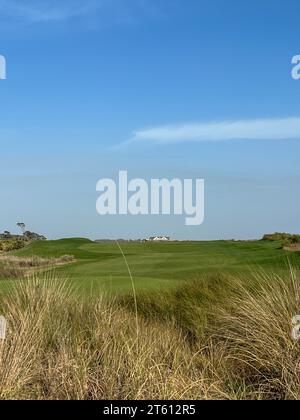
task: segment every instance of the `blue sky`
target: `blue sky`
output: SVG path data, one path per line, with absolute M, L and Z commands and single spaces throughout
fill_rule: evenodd
M 299 232 L 300 138 L 300 82 L 291 79 L 292 57 L 300 52 L 299 0 L 251 0 L 102 0 L 0 0 L 0 53 L 7 59 L 7 80 L 0 82 L 0 141 L 1 153 L 0 176 L 0 230 L 15 230 L 15 223 L 22 220 L 32 229 L 53 238 L 69 236 L 108 237 L 141 237 L 163 233 L 181 239 L 257 238 L 266 232 L 279 231 Z M 129 217 L 99 217 L 95 209 L 97 179 L 116 176 L 120 169 L 127 169 L 130 177 L 204 178 L 206 182 L 206 220 L 201 227 L 186 227 L 181 216 Z

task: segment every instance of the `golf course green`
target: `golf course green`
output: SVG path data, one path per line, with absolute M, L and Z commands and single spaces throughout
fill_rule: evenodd
M 212 273 L 246 274 L 255 271 L 278 272 L 286 269 L 290 261 L 294 266 L 298 266 L 300 256 L 299 252 L 290 253 L 283 250 L 281 241 L 227 241 L 171 242 L 162 243 L 148 242 L 116 242 L 94 242 L 87 239 L 76 238 L 51 241 L 36 241 L 13 254 L 22 257 L 29 257 L 36 256 L 44 258 L 60 257 L 64 255 L 71 255 L 75 257 L 75 262 L 57 267 L 52 270 L 60 277 L 68 279 L 76 287 L 93 292 L 104 288 L 113 291 L 129 291 L 132 285 L 128 269 L 129 265 L 136 289 L 148 290 L 176 286 L 182 281 L 200 278 L 204 275 Z M 124 253 L 123 257 L 120 247 Z

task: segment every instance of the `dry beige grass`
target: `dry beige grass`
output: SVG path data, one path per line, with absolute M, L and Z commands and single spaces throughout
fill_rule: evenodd
M 236 379 L 242 378 L 248 390 L 248 396 L 252 398 L 293 399 L 300 399 L 300 343 L 292 340 L 292 318 L 300 312 L 300 283 L 297 271 L 291 269 L 289 276 L 282 277 L 275 274 L 271 277 L 267 277 L 262 274 L 256 279 L 256 283 L 250 288 L 239 283 L 231 312 L 225 311 L 219 313 L 219 327 L 215 335 L 215 342 L 224 348 L 224 342 L 228 355 L 228 361 L 231 365 Z
M 195 336 L 192 342 L 175 317 L 157 318 L 152 314 L 151 319 L 139 314 L 137 330 L 135 313 L 116 301 L 103 297 L 90 299 L 80 298 L 61 281 L 48 279 L 34 279 L 23 281 L 1 300 L 1 312 L 8 320 L 8 338 L 0 344 L 0 399 L 225 399 L 300 399 L 300 344 L 291 340 L 291 318 L 300 311 L 300 286 L 297 273 L 292 271 L 290 277 L 282 278 L 274 275 L 270 278 L 260 278 L 248 288 L 238 281 L 231 286 L 237 292 L 228 294 L 227 299 L 231 299 L 230 306 L 225 303 L 225 296 L 211 305 L 205 332 Z M 204 311 L 195 311 L 194 303 L 190 315 L 195 325 L 196 317 Z M 199 324 L 203 321 L 199 316 Z
M 92 302 L 80 301 L 64 286 L 58 287 L 57 282 L 32 280 L 23 283 L 2 302 L 2 313 L 8 318 L 8 336 L 1 349 L 0 374 L 0 398 L 70 399 L 109 399 L 148 398 L 174 398 L 193 397 L 204 385 L 196 372 L 197 368 L 193 366 L 192 354 L 180 333 L 170 325 L 167 332 L 163 325 L 141 321 L 139 335 L 137 335 L 135 318 L 123 309 L 107 303 L 107 299 L 102 299 Z
M 0 258 L 0 276 L 3 278 L 20 278 L 25 277 L 33 273 L 36 269 L 40 269 L 62 265 L 71 263 L 76 261 L 73 256 L 67 255 L 57 258 L 42 258 L 34 256 L 32 257 L 19 257 L 11 255 L 2 255 Z
M 296 244 L 292 245 L 287 245 L 283 247 L 284 250 L 290 252 L 299 252 L 300 250 L 300 244 Z

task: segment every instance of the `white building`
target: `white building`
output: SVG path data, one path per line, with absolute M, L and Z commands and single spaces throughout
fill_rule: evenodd
M 155 237 L 151 237 L 147 240 L 149 241 L 158 242 L 165 242 L 170 241 L 170 237 L 164 236 L 156 236 Z

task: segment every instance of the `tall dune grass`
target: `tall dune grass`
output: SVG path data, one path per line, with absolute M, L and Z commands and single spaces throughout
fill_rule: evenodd
M 112 299 L 105 296 L 99 296 L 91 299 L 81 298 L 61 280 L 46 278 L 24 280 L 13 287 L 9 294 L 1 298 L 0 311 L 8 320 L 7 340 L 0 342 L 0 399 L 300 399 L 300 343 L 295 343 L 291 337 L 291 318 L 300 311 L 300 285 L 297 272 L 291 270 L 290 274 L 284 277 L 262 275 L 247 284 L 235 278 L 211 277 L 185 284 L 177 290 L 164 295 L 150 294 L 137 296 L 139 332 L 137 337 L 135 302 L 128 299 Z

